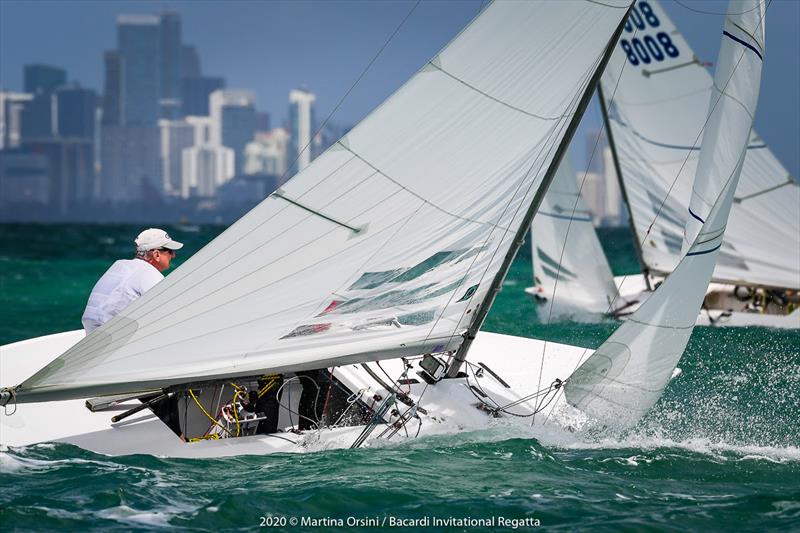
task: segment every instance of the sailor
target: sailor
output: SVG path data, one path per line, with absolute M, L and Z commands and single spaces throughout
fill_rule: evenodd
M 175 256 L 175 251 L 182 248 L 183 244 L 174 240 L 162 229 L 150 228 L 140 233 L 135 240 L 136 252 L 134 259 L 117 260 L 98 281 L 91 292 L 82 319 L 87 335 L 119 313 L 164 278 L 162 272 L 168 269 L 171 261 Z

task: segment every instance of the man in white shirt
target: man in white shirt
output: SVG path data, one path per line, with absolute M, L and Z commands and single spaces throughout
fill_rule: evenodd
M 87 335 L 119 313 L 165 277 L 160 273 L 169 268 L 171 260 L 175 257 L 175 251 L 183 247 L 182 243 L 172 240 L 166 232 L 160 229 L 150 228 L 140 233 L 136 240 L 136 254 L 134 259 L 116 261 L 97 282 L 90 294 L 82 320 Z

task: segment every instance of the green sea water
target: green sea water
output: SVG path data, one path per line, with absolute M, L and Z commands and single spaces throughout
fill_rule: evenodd
M 195 531 L 241 530 L 286 523 L 281 529 L 303 531 L 350 530 L 359 531 L 399 529 L 403 521 L 416 521 L 412 529 L 432 531 L 532 530 L 535 518 L 544 530 L 800 531 L 800 333 L 762 328 L 697 328 L 679 366 L 683 373 L 670 383 L 661 401 L 639 425 L 625 435 L 612 438 L 533 430 L 499 423 L 488 430 L 366 449 L 208 460 L 177 460 L 145 456 L 105 457 L 69 445 L 49 444 L 0 451 L 0 530 L 124 530 L 183 529 Z M 131 256 L 132 239 L 142 228 L 131 226 L 59 225 L 0 225 L 0 344 L 80 327 L 80 315 L 91 287 L 113 260 Z M 530 251 L 522 249 L 486 322 L 485 330 L 596 347 L 616 328 L 617 322 L 543 324 L 524 289 L 531 281 Z M 638 269 L 626 230 L 604 230 L 600 237 L 616 274 L 633 273 Z M 219 227 L 166 227 L 175 238 L 187 244 L 177 259 L 186 258 L 224 229 Z M 436 520 L 463 520 L 460 526 L 446 527 Z

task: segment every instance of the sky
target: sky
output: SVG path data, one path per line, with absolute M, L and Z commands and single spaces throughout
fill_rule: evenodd
M 317 116 L 320 120 L 328 116 L 410 11 L 410 16 L 331 119 L 341 125 L 354 125 L 395 90 L 462 29 L 478 12 L 484 2 L 477 0 L 424 0 L 418 5 L 409 0 L 298 0 L 227 0 L 161 1 L 137 0 L 42 0 L 34 1 L 0 0 L 0 86 L 7 90 L 21 90 L 23 64 L 44 63 L 66 68 L 69 80 L 100 91 L 103 83 L 102 52 L 116 48 L 116 15 L 126 13 L 150 13 L 168 9 L 181 13 L 184 42 L 197 46 L 204 75 L 225 76 L 228 88 L 254 89 L 259 109 L 270 113 L 276 126 L 287 117 L 288 93 L 293 88 L 304 84 L 317 95 Z M 795 179 L 800 171 L 800 0 L 773 0 L 767 15 L 767 47 L 755 127 Z M 702 60 L 714 62 L 718 52 L 726 0 L 664 0 L 663 6 Z M 601 126 L 599 108 L 593 102 L 577 135 L 573 159 L 579 165 L 584 162 L 582 135 Z

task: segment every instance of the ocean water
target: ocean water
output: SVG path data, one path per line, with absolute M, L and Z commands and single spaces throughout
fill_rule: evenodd
M 680 365 L 682 374 L 672 381 L 654 410 L 634 429 L 615 439 L 512 426 L 500 421 L 489 430 L 364 449 L 206 460 L 177 460 L 145 456 L 105 457 L 69 445 L 49 444 L 0 451 L 0 529 L 5 530 L 239 530 L 263 527 L 303 531 L 340 529 L 359 531 L 396 529 L 411 522 L 411 529 L 435 531 L 529 530 L 536 525 L 549 530 L 800 531 L 800 333 L 759 328 L 697 328 Z M 130 256 L 133 236 L 143 228 L 128 226 L 59 225 L 0 225 L 0 344 L 77 327 L 89 289 L 114 259 Z M 596 347 L 615 329 L 616 323 L 540 323 L 533 302 L 523 293 L 531 278 L 530 250 L 522 249 L 486 322 L 486 330 Z M 616 274 L 636 272 L 636 260 L 626 230 L 604 230 L 600 236 Z M 222 230 L 218 227 L 167 227 L 172 236 L 186 243 L 177 260 L 190 255 Z

